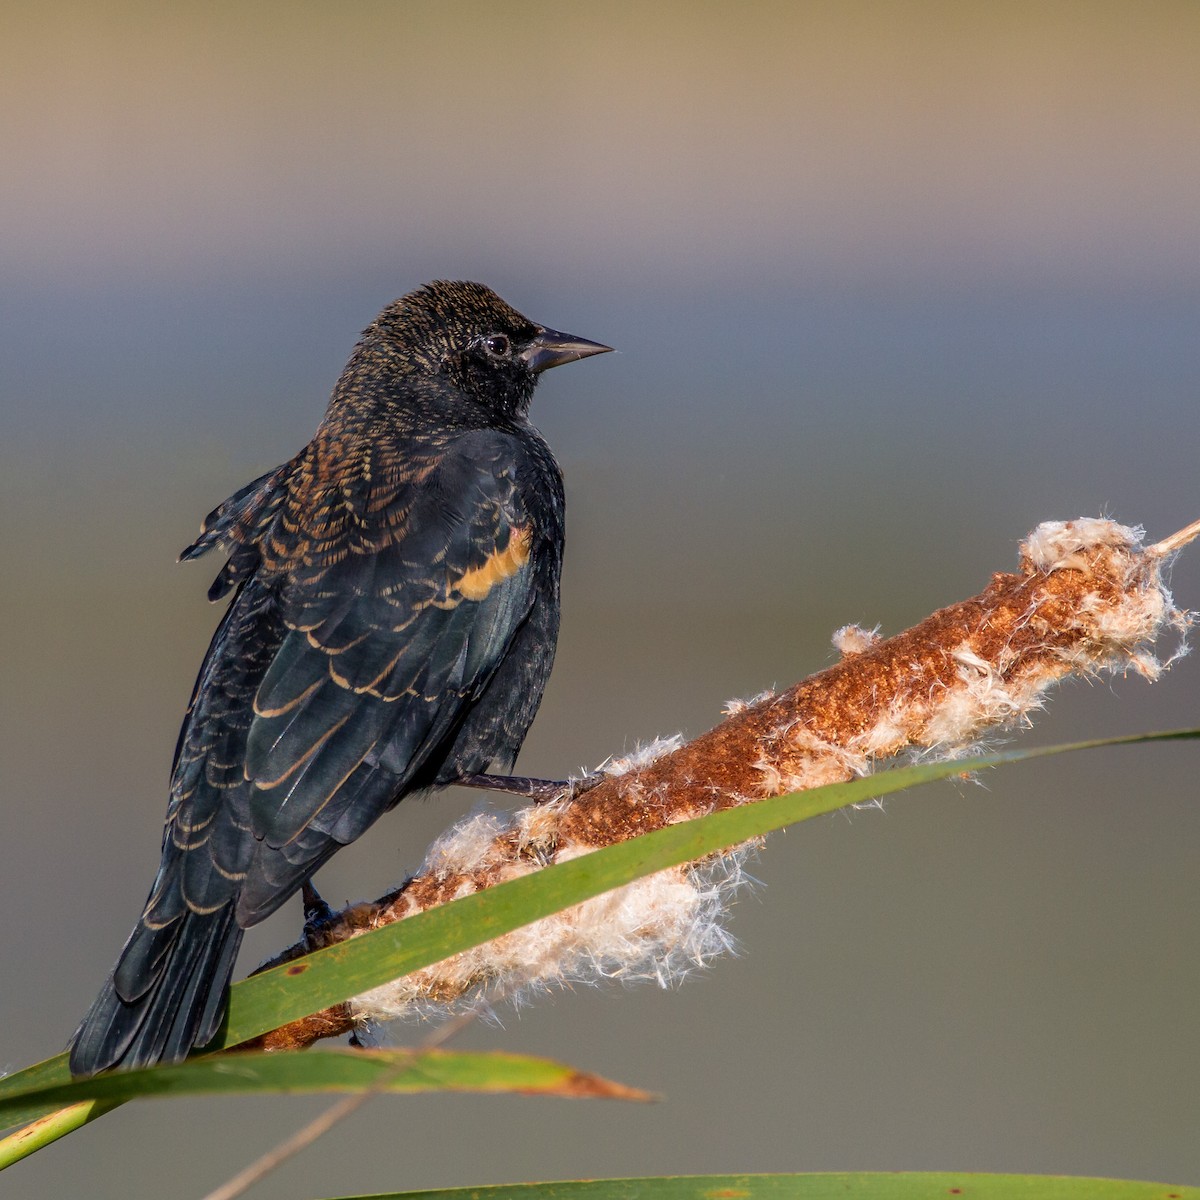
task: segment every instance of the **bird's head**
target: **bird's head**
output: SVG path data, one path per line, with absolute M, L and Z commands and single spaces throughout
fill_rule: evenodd
M 410 370 L 443 378 L 489 410 L 505 417 L 525 414 L 540 374 L 549 368 L 608 351 L 611 347 L 537 324 L 515 310 L 483 284 L 461 281 L 435 281 L 388 305 L 367 333 L 376 335 Z

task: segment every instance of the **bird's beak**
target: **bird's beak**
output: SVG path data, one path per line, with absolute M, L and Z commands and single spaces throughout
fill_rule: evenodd
M 612 347 L 548 328 L 542 328 L 520 353 L 520 357 L 533 373 L 539 373 L 554 367 L 594 355 L 612 351 Z

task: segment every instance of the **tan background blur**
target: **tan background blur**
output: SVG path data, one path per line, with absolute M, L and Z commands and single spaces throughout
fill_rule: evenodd
M 533 774 L 567 773 L 659 733 L 706 729 L 727 699 L 798 678 L 830 661 L 829 632 L 849 620 L 896 631 L 1014 564 L 1016 541 L 1038 520 L 1104 512 L 1162 535 L 1200 515 L 1196 397 L 1200 376 L 1200 6 L 1190 3 L 480 4 L 469 3 L 29 4 L 10 1 L 0 11 L 0 353 L 2 553 L 0 1067 L 17 1068 L 59 1050 L 108 969 L 150 885 L 176 727 L 217 613 L 202 598 L 214 565 L 172 566 L 208 508 L 305 442 L 358 332 L 386 301 L 434 276 L 480 278 L 536 319 L 617 345 L 622 352 L 547 379 L 534 412 L 567 471 L 570 527 L 560 663 L 520 765 Z M 940 1168 L 1111 1174 L 1200 1183 L 1197 747 L 1177 745 L 1058 760 L 892 800 L 885 811 L 817 820 L 771 840 L 754 870 L 765 885 L 735 910 L 742 954 L 672 994 L 649 988 L 570 993 L 464 1035 L 459 1044 L 545 1053 L 666 1095 L 657 1107 L 490 1099 L 380 1100 L 253 1193 L 265 1199 L 615 1173 Z M 310 1098 L 128 1106 L 5 1175 L 5 1196 L 197 1197 L 326 1103 Z M 1186 659 L 1153 689 L 1137 678 L 1068 687 L 1026 740 L 1051 740 L 1197 723 L 1200 663 Z M 418 862 L 428 839 L 472 797 L 405 805 L 320 875 L 332 902 L 375 895 Z M 292 906 L 248 941 L 243 967 L 293 939 L 300 918 Z M 1178 601 L 1200 609 L 1200 550 L 1176 569 Z

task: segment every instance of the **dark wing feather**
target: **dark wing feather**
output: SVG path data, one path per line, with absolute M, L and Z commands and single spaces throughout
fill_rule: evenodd
M 242 487 L 204 518 L 199 537 L 181 552 L 179 561 L 187 561 L 202 555 L 217 545 L 224 545 L 228 551 L 228 560 L 210 586 L 208 598 L 215 601 L 246 580 L 258 566 L 260 561 L 258 542 L 273 520 L 286 495 L 285 483 L 291 464 L 285 464 Z

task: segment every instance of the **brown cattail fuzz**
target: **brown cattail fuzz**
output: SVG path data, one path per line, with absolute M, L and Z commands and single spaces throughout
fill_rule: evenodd
M 726 721 L 687 744 L 673 738 L 602 769 L 601 781 L 580 794 L 506 814 L 481 814 L 463 821 L 434 844 L 417 876 L 380 901 L 352 906 L 277 962 L 595 849 L 722 808 L 869 773 L 877 763 L 905 754 L 961 757 L 982 739 L 1031 721 L 1050 687 L 1064 676 L 1133 671 L 1153 681 L 1168 664 L 1155 657 L 1154 642 L 1169 627 L 1183 636 L 1191 615 L 1176 609 L 1162 577 L 1168 558 L 1200 530 L 1200 523 L 1154 547 L 1142 547 L 1142 531 L 1097 518 L 1041 524 L 1023 543 L 1018 572 L 997 574 L 979 595 L 943 609 L 892 639 L 848 626 L 834 635 L 842 660 L 784 692 L 730 704 Z M 652 875 L 268 1035 L 259 1044 L 290 1048 L 382 1018 L 447 1012 L 482 994 L 514 998 L 569 983 L 651 978 L 667 985 L 732 946 L 723 921 L 728 901 L 744 880 L 744 851 Z

